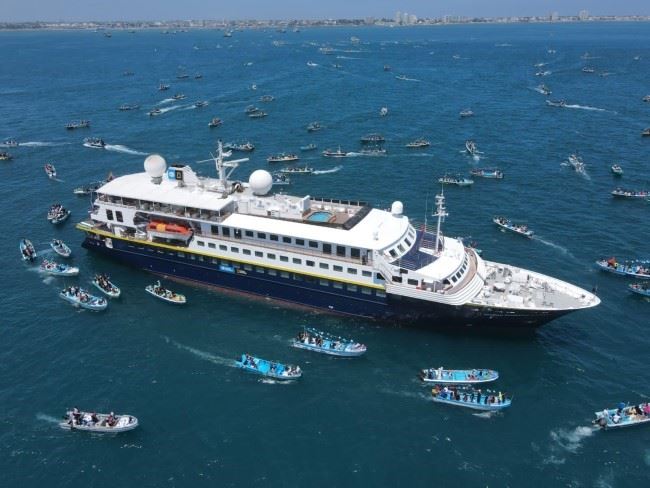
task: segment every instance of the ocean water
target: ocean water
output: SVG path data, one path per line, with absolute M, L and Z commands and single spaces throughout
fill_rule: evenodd
M 650 143 L 639 134 L 650 122 L 650 105 L 640 99 L 650 92 L 650 23 L 610 24 L 463 26 L 400 29 L 315 29 L 283 34 L 272 31 L 236 32 L 231 39 L 214 30 L 174 34 L 114 32 L 111 39 L 94 32 L 0 32 L 0 139 L 15 138 L 22 145 L 8 149 L 16 159 L 0 165 L 4 228 L 0 254 L 3 318 L 0 322 L 0 486 L 81 486 L 434 486 L 642 486 L 648 483 L 650 431 L 594 432 L 589 425 L 595 411 L 622 401 L 648 400 L 648 302 L 626 291 L 627 280 L 595 271 L 592 263 L 601 256 L 649 258 L 648 203 L 613 200 L 608 193 L 617 185 L 648 189 Z M 188 296 L 188 306 L 176 309 L 149 297 L 143 288 L 155 278 L 85 252 L 73 223 L 85 217 L 90 201 L 71 194 L 74 187 L 106 176 L 141 171 L 144 155 L 157 151 L 171 162 L 188 162 L 204 174 L 215 175 L 208 158 L 217 139 L 256 143 L 257 149 L 236 175 L 244 180 L 254 169 L 267 168 L 266 156 L 315 142 L 320 151 L 300 154 L 320 174 L 293 177 L 292 193 L 365 200 L 381 208 L 401 199 L 408 215 L 423 221 L 439 188 L 435 180 L 445 172 L 466 173 L 473 167 L 500 167 L 506 175 L 503 181 L 478 180 L 471 188 L 447 188 L 447 235 L 472 235 L 489 259 L 520 265 L 598 290 L 603 303 L 596 309 L 570 314 L 525 337 L 396 327 L 285 308 L 278 304 L 179 284 L 169 286 Z M 497 388 L 514 394 L 513 408 L 490 417 L 431 403 L 429 391 L 415 376 L 420 367 L 489 367 L 501 371 Z M 135 414 L 142 421 L 139 430 L 112 438 L 62 431 L 55 425 L 67 406 Z M 71 247 L 82 275 L 73 279 L 45 278 L 19 260 L 18 241 L 28 236 L 45 257 L 51 237 L 63 238 Z M 339 360 L 289 348 L 289 339 L 306 323 L 366 343 L 369 353 L 359 360 Z M 104 314 L 79 311 L 56 297 L 63 283 L 88 286 L 94 272 L 108 272 L 123 291 Z M 265 382 L 233 368 L 233 359 L 243 351 L 301 365 L 305 373 L 301 381 L 286 385 Z M 358 152 L 360 136 L 376 131 L 386 136 L 388 155 L 331 161 L 318 155 L 326 147 Z M 496 213 L 527 222 L 538 237 L 530 241 L 499 232 L 490 220 Z M 45 219 L 48 206 L 61 201 L 73 211 L 70 221 L 55 229 Z M 534 87 L 544 81 L 569 108 L 549 108 Z M 585 158 L 587 176 L 578 175 L 560 163 L 576 150 Z M 474 138 L 483 154 L 476 162 L 461 152 L 466 139 Z M 89 135 L 105 138 L 107 151 L 84 148 L 81 139 Z M 264 120 L 249 120 L 243 111 L 251 103 L 270 113 Z M 432 140 L 426 150 L 408 150 L 402 145 L 420 136 Z M 92 129 L 65 131 L 65 123 L 90 118 Z M 47 180 L 43 163 L 54 162 L 60 180 Z M 608 169 L 618 161 L 626 173 L 619 183 Z M 326 129 L 309 135 L 304 126 L 318 119 Z M 122 103 L 141 104 L 139 111 L 118 112 Z M 461 121 L 457 113 L 469 106 L 477 115 Z M 216 115 L 225 122 L 211 131 L 206 123 Z M 146 112 L 155 106 L 168 110 L 152 119 Z M 180 102 L 165 100 L 178 91 L 188 96 Z M 193 101 L 209 100 L 206 108 L 192 109 Z M 168 92 L 157 92 L 160 81 L 172 84 Z M 276 97 L 271 103 L 257 101 L 265 93 Z M 323 45 L 335 49 L 330 56 L 317 51 Z M 594 66 L 596 74 L 581 73 L 584 65 Z M 552 71 L 547 77 L 533 76 L 538 69 Z M 189 81 L 175 79 L 182 71 L 191 75 Z

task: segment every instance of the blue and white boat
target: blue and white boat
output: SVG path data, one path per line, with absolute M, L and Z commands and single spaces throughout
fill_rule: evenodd
M 302 376 L 302 372 L 299 366 L 288 365 L 255 357 L 248 354 L 242 354 L 240 359 L 236 360 L 236 366 L 248 371 L 267 377 L 283 381 L 291 380 L 300 378 Z
M 489 168 L 479 168 L 470 170 L 470 174 L 476 177 L 480 177 L 488 179 L 503 179 L 504 175 L 502 171 L 498 169 L 494 168 L 495 169 Z
M 33 262 L 37 254 L 35 249 L 31 241 L 27 239 L 22 239 L 20 242 L 19 247 L 21 254 L 22 260 L 29 262 Z
M 638 405 L 630 406 L 624 403 L 619 403 L 618 407 L 613 409 L 605 409 L 599 412 L 595 412 L 596 418 L 593 423 L 604 429 L 611 429 L 627 427 L 650 423 L 650 403 L 643 403 Z
M 161 285 L 160 281 L 158 281 L 154 284 L 152 284 L 145 287 L 145 291 L 153 296 L 162 300 L 169 303 L 177 305 L 182 305 L 186 304 L 186 298 L 183 294 L 178 294 L 166 288 Z
M 521 235 L 528 238 L 533 238 L 534 232 L 528 228 L 527 224 L 515 224 L 509 219 L 499 216 L 493 217 L 493 222 L 497 225 L 502 229 L 513 233 Z
M 50 242 L 50 246 L 54 252 L 60 256 L 65 258 L 70 257 L 72 251 L 62 240 L 58 239 L 52 239 Z
M 132 430 L 138 427 L 138 419 L 131 415 L 116 415 L 112 412 L 107 414 L 80 411 L 76 408 L 67 412 L 59 426 L 64 429 L 69 430 L 88 431 L 86 432 L 115 434 Z
M 364 345 L 352 340 L 336 337 L 312 328 L 305 328 L 292 341 L 291 345 L 296 348 L 303 349 L 339 357 L 357 357 L 363 355 L 368 348 Z
M 423 382 L 446 384 L 476 384 L 492 382 L 499 378 L 498 372 L 490 369 L 478 369 L 460 370 L 446 369 L 441 367 L 437 368 L 430 368 L 421 370 L 419 375 Z
M 59 294 L 60 297 L 76 306 L 93 311 L 101 311 L 106 309 L 108 305 L 107 299 L 92 295 L 82 288 L 76 287 L 66 287 Z
M 487 390 L 484 394 L 481 389 L 475 389 L 470 387 L 460 388 L 442 386 L 433 387 L 432 391 L 433 401 L 435 402 L 458 406 L 475 410 L 488 411 L 498 411 L 510 407 L 512 400 L 501 392 L 494 392 Z
M 626 276 L 638 279 L 650 279 L 650 260 L 628 261 L 622 262 L 618 262 L 615 257 L 610 257 L 612 258 L 598 260 L 596 264 L 601 270 L 622 276 Z
M 315 150 L 317 149 L 317 145 L 313 143 L 310 143 L 310 144 L 303 146 L 300 147 L 300 150 L 304 152 Z
M 638 294 L 643 296 L 650 297 L 650 284 L 646 282 L 642 283 L 637 283 L 629 284 L 628 287 L 631 292 Z
M 44 259 L 40 266 L 40 271 L 46 274 L 54 276 L 68 277 L 75 276 L 79 275 L 79 268 L 65 264 L 58 263 Z
M 93 285 L 106 295 L 111 298 L 119 298 L 121 294 L 121 290 L 110 281 L 108 275 L 102 274 L 98 274 L 93 278 L 92 283 Z

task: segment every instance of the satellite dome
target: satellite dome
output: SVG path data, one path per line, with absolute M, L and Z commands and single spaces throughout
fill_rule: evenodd
M 403 213 L 403 203 L 399 201 L 394 201 L 391 207 L 391 211 L 392 215 L 397 216 L 401 216 Z
M 273 179 L 271 174 L 267 171 L 259 169 L 255 171 L 250 175 L 249 180 L 249 185 L 255 195 L 264 195 L 268 193 L 272 187 L 273 183 Z
M 164 158 L 158 154 L 151 154 L 145 159 L 144 164 L 144 168 L 146 173 L 153 179 L 160 179 L 165 173 L 167 167 L 166 162 Z

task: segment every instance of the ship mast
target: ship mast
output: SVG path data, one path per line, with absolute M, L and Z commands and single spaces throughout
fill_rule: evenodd
M 225 193 L 228 193 L 228 178 L 239 165 L 239 163 L 248 161 L 248 158 L 243 158 L 235 160 L 225 161 L 223 159 L 232 155 L 232 151 L 223 152 L 223 145 L 221 139 L 217 143 L 217 152 L 216 156 L 213 156 L 218 176 L 220 189 Z
M 444 219 L 448 214 L 444 205 L 445 199 L 443 190 L 440 194 L 435 196 L 436 204 L 436 213 L 432 215 L 437 217 L 436 243 L 436 252 L 442 251 L 443 247 L 443 237 L 441 231 L 441 224 Z

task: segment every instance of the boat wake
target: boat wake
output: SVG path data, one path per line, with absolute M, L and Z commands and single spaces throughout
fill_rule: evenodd
M 319 170 L 313 171 L 313 173 L 311 174 L 317 175 L 326 174 L 335 173 L 339 171 L 344 167 L 342 166 L 337 166 L 333 168 L 326 170 Z
M 399 76 L 395 78 L 402 81 L 420 82 L 423 80 L 408 77 L 406 76 Z
M 571 453 L 576 453 L 581 446 L 584 439 L 592 436 L 597 429 L 597 427 L 589 426 L 579 426 L 572 430 L 559 429 L 557 430 L 552 430 L 550 434 L 552 440 L 554 441 L 555 445 Z
M 60 420 L 50 415 L 42 413 L 37 413 L 36 415 L 36 419 L 42 421 L 54 424 L 59 424 Z
M 30 147 L 50 147 L 61 146 L 69 144 L 71 143 L 66 142 L 50 142 L 34 141 L 31 141 L 27 142 L 22 142 L 18 144 L 19 146 Z
M 270 378 L 260 378 L 258 381 L 261 383 L 268 384 L 287 385 L 296 383 L 296 381 L 294 380 L 277 380 Z
M 166 98 L 156 103 L 156 105 L 161 105 L 173 102 L 176 100 L 173 98 Z
M 162 113 L 165 113 L 179 108 L 183 106 L 179 105 L 173 105 L 171 106 L 165 107 L 160 109 L 161 114 Z
M 149 154 L 144 152 L 143 152 L 132 149 L 122 145 L 114 145 L 108 144 L 104 146 L 106 150 L 128 154 L 135 155 L 141 155 L 146 156 Z
M 414 399 L 419 399 L 427 401 L 431 401 L 431 395 L 428 393 L 413 391 L 399 391 L 386 388 L 380 388 L 379 391 L 386 394 L 390 395 L 397 396 Z
M 173 340 L 165 336 L 161 337 L 168 343 L 173 345 L 179 349 L 186 351 L 192 354 L 200 359 L 208 361 L 218 365 L 231 367 L 236 368 L 235 360 L 226 358 L 219 356 L 188 346 L 184 345 Z
M 484 412 L 476 413 L 472 413 L 473 416 L 485 419 L 488 419 L 492 418 L 498 414 L 502 413 L 501 412 L 495 411 L 486 411 Z
M 339 55 L 335 57 L 338 59 L 344 59 L 357 60 L 362 58 L 346 56 Z
M 577 261 L 577 258 L 566 248 L 562 246 L 551 241 L 546 240 L 538 236 L 533 236 L 533 239 L 541 243 L 558 250 L 563 254 L 571 258 L 572 259 Z
M 586 110 L 590 111 L 607 112 L 608 110 L 600 108 L 589 106 L 584 106 L 577 104 L 568 104 L 564 105 L 564 108 L 568 108 Z

